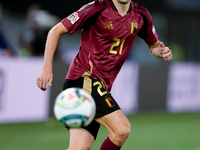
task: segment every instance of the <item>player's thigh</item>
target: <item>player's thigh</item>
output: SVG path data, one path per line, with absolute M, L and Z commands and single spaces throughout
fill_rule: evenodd
M 87 91 L 87 92 L 91 94 L 92 88 L 92 80 L 88 77 L 90 76 L 85 76 L 87 77 L 81 77 L 75 80 L 72 80 L 66 79 L 63 86 L 63 90 L 67 89 L 68 88 L 74 87 L 78 87 L 83 89 Z M 88 126 L 84 128 L 86 130 L 93 135 L 94 139 L 96 139 L 100 125 L 99 123 L 94 120 L 88 125 Z M 80 135 L 81 134 L 77 135 L 80 136 Z
M 123 113 L 121 109 L 120 109 L 118 110 L 117 110 L 111 113 L 99 118 L 95 119 L 98 122 L 107 128 L 111 134 L 119 134 L 116 132 L 122 133 L 126 133 L 130 132 L 131 125 L 130 124 L 127 118 L 124 113 Z
M 92 95 L 96 103 L 96 113 L 95 120 L 104 126 L 109 130 L 111 134 L 119 131 L 120 132 L 128 132 L 126 131 L 130 129 L 130 124 L 127 118 L 120 108 L 116 101 L 115 100 L 112 96 L 110 92 L 106 89 L 105 85 L 98 79 L 93 79 L 92 82 Z
M 94 141 L 94 136 L 89 132 L 85 129 L 81 128 L 79 129 L 69 129 L 70 135 L 69 149 L 67 150 L 89 150 L 91 147 Z

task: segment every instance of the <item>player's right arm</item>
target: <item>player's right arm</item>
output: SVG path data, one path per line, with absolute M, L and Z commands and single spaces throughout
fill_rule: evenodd
M 45 48 L 44 60 L 43 69 L 41 73 L 37 78 L 37 84 L 40 89 L 44 91 L 48 89 L 47 88 L 46 86 L 48 82 L 49 87 L 50 85 L 51 87 L 53 79 L 52 68 L 52 64 L 54 55 L 58 42 L 59 38 L 64 34 L 68 33 L 68 31 L 64 26 L 62 23 L 59 23 L 53 27 L 49 32 L 47 38 Z

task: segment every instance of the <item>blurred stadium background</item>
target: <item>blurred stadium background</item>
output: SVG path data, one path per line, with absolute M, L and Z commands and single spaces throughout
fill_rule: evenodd
M 173 61 L 169 62 L 165 62 L 161 59 L 156 58 L 149 52 L 148 48 L 140 38 L 136 39 L 131 52 L 128 58 L 116 80 L 112 93 L 125 113 L 128 117 L 132 125 L 132 133 L 122 150 L 200 150 L 200 40 L 200 0 L 134 0 L 145 6 L 151 14 L 160 40 L 164 42 L 172 50 L 173 56 Z M 9 0 L 1 0 L 0 11 L 0 121 L 0 150 L 21 149 L 35 149 L 39 150 L 46 149 L 50 150 L 57 149 L 66 149 L 68 145 L 69 134 L 60 123 L 55 120 L 53 113 L 53 106 L 55 98 L 62 89 L 62 84 L 69 65 L 79 48 L 80 31 L 73 35 L 65 35 L 60 39 L 53 65 L 54 80 L 53 85 L 47 92 L 43 92 L 38 89 L 36 85 L 36 79 L 42 69 L 43 61 L 44 44 L 48 30 L 55 24 L 91 0 L 78 1 L 78 0 L 69 1 L 65 0 L 50 1 L 44 0 L 21 0 L 17 1 Z M 99 135 L 91 150 L 97 150 L 108 133 L 105 128 L 101 127 Z

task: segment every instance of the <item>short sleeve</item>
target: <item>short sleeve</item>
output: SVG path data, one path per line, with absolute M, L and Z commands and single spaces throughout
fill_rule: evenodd
M 147 12 L 149 11 L 145 9 L 142 13 L 141 11 L 140 13 L 143 19 L 144 23 L 144 24 L 142 28 L 138 34 L 138 36 L 145 40 L 146 43 L 149 44 L 154 44 L 158 39 L 158 34 L 156 32 L 155 28 L 153 24 L 152 18 L 149 12 Z
M 105 3 L 100 3 L 102 2 L 97 0 L 95 1 L 94 1 L 83 6 L 77 11 L 76 11 L 67 17 L 65 18 L 61 21 L 62 23 L 66 28 L 69 32 L 71 34 L 75 33 L 77 30 L 81 29 L 83 25 L 85 25 L 84 23 L 90 18 L 98 12 L 104 9 L 106 5 Z

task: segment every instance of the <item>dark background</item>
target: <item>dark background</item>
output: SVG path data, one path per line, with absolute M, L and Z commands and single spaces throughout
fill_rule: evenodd
M 69 14 L 78 9 L 83 5 L 87 3 L 93 1 L 91 0 L 51 0 L 19 0 L 15 1 L 11 0 L 1 0 L 1 2 L 5 8 L 13 11 L 14 12 L 22 14 L 26 13 L 27 8 L 33 3 L 40 3 L 44 9 L 48 10 L 52 13 L 61 17 L 62 18 Z M 161 0 L 157 1 L 143 0 L 135 0 L 133 1 L 138 2 L 148 8 L 148 10 L 159 11 L 163 11 L 164 5 L 163 1 Z M 155 4 L 156 2 L 156 6 Z

